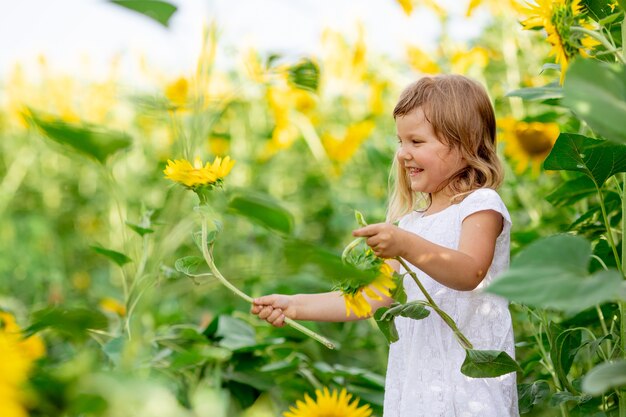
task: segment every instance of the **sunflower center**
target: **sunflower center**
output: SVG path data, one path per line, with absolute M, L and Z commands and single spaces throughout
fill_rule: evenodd
M 533 123 L 529 124 L 521 123 L 515 128 L 515 133 L 519 143 L 523 150 L 530 156 L 536 156 L 543 155 L 550 151 L 558 134 L 558 129 L 552 128 L 539 123 Z

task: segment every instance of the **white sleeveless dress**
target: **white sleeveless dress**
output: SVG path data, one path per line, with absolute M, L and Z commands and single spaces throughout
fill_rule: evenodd
M 517 400 L 516 375 L 512 373 L 496 378 L 468 378 L 459 371 L 466 354 L 454 337 L 452 331 L 433 310 L 430 315 L 422 321 L 399 317 L 395 319 L 400 340 L 390 345 L 385 392 L 383 417 L 504 417 L 519 416 Z M 511 219 L 505 205 L 494 190 L 485 188 L 474 191 L 461 202 L 431 215 L 424 216 L 419 212 L 413 212 L 400 219 L 399 227 L 414 233 L 434 243 L 453 249 L 458 249 L 462 222 L 468 215 L 485 210 L 494 210 L 502 215 L 504 227 L 496 242 L 493 262 L 483 282 L 474 291 L 456 291 L 440 284 L 418 269 L 411 267 L 438 305 L 451 316 L 476 349 L 505 351 L 514 359 L 514 340 L 508 303 L 505 299 L 480 291 L 502 272 L 508 268 L 509 263 Z M 403 283 L 409 300 L 425 298 L 410 276 L 406 276 Z

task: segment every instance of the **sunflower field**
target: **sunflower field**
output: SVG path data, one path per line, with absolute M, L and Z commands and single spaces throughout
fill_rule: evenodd
M 499 153 L 506 169 L 505 181 L 499 192 L 513 217 L 511 267 L 486 290 L 510 300 L 516 340 L 516 358 L 485 357 L 449 322 L 468 354 L 466 375 L 481 377 L 517 372 L 520 413 L 529 416 L 626 416 L 626 66 L 626 0 L 470 0 L 464 13 L 490 16 L 480 33 L 467 42 L 455 40 L 448 10 L 433 0 L 387 0 L 407 16 L 425 9 L 442 25 L 433 51 L 416 42 L 406 44 L 402 59 L 374 53 L 366 41 L 367 26 L 348 32 L 327 28 L 319 40 L 319 53 L 294 56 L 223 47 L 219 20 L 206 25 L 194 68 L 173 78 L 147 68 L 143 87 L 137 88 L 120 76 L 114 61 L 105 80 L 55 71 L 43 54 L 32 68 L 16 63 L 0 84 L 0 417 L 236 417 L 381 417 L 388 343 L 393 340 L 393 316 L 422 318 L 430 312 L 445 316 L 435 305 L 402 304 L 362 321 L 342 323 L 291 322 L 279 329 L 250 314 L 252 298 L 271 293 L 316 293 L 342 287 L 354 311 L 370 314 L 357 297 L 366 282 L 390 282 L 392 273 L 353 241 L 350 233 L 361 224 L 385 221 L 389 169 L 397 146 L 392 109 L 403 86 L 425 74 L 462 73 L 486 86 L 496 109 Z M 166 27 L 178 8 L 166 1 L 108 1 L 121 14 L 141 14 L 153 24 Z

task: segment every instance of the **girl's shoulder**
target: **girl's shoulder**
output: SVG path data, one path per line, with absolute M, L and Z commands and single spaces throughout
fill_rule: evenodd
M 481 188 L 473 191 L 464 198 L 459 204 L 459 208 L 462 219 L 478 211 L 491 210 L 497 211 L 502 215 L 504 219 L 510 222 L 510 216 L 507 208 L 500 196 L 494 189 L 488 188 Z

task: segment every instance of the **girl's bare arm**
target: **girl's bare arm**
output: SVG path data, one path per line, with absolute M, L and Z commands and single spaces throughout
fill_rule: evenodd
M 478 286 L 486 274 L 493 259 L 496 240 L 503 228 L 503 219 L 501 214 L 492 210 L 485 210 L 470 215 L 463 222 L 458 250 L 447 248 L 431 242 L 415 234 L 386 223 L 374 224 L 354 231 L 353 235 L 367 237 L 367 242 L 378 256 L 390 258 L 399 256 L 415 266 L 442 284 L 452 289 L 464 291 L 472 290 Z
M 295 320 L 335 322 L 343 322 L 364 319 L 351 312 L 346 316 L 346 308 L 344 299 L 339 291 L 322 293 L 288 295 L 276 294 L 255 298 L 251 312 L 275 326 L 281 327 L 284 323 L 285 316 Z M 383 306 L 389 306 L 393 300 L 387 297 L 382 296 L 382 300 L 372 299 L 363 294 L 365 298 L 370 304 L 373 311 Z

